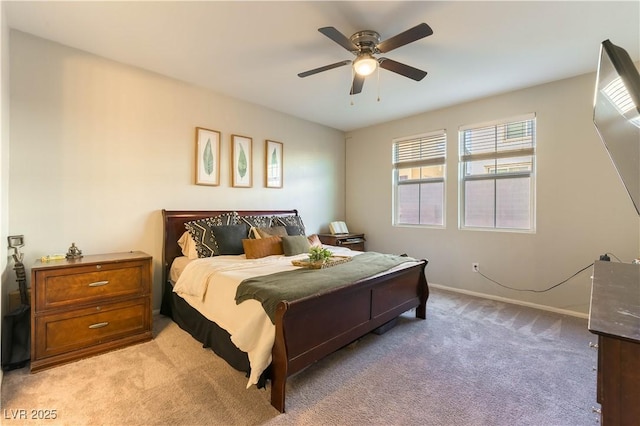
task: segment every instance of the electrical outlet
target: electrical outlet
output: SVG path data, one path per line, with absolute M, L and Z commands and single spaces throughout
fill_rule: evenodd
M 472 268 L 473 272 L 479 272 L 479 263 L 475 262 L 473 263 L 472 264 Z

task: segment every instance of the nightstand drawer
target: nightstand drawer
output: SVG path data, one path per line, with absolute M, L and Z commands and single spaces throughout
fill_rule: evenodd
M 346 239 L 337 241 L 337 245 L 340 246 L 348 248 L 351 250 L 364 251 L 364 238 L 354 238 L 352 239 Z
M 353 250 L 361 251 L 365 251 L 365 234 L 349 233 L 351 234 L 318 234 L 320 241 L 324 244 L 335 246 L 344 247 Z
M 36 279 L 36 298 L 35 302 L 37 311 L 55 309 L 71 305 L 76 306 L 88 303 L 98 302 L 107 298 L 112 298 L 120 296 L 139 295 L 148 293 L 150 284 L 147 278 L 148 274 L 145 269 L 149 265 L 145 262 L 135 262 L 101 264 L 64 269 L 57 269 L 38 271 Z
M 150 329 L 149 302 L 149 297 L 142 297 L 135 300 L 55 314 L 40 316 L 35 319 L 37 333 L 35 342 L 36 358 L 40 359 L 119 339 L 126 336 L 142 333 Z

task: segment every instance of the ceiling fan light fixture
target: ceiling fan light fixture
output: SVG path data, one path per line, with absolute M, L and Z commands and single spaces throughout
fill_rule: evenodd
M 370 54 L 362 54 L 354 61 L 353 65 L 354 71 L 358 74 L 362 76 L 367 76 L 373 73 L 376 69 L 378 65 L 378 61 Z
M 350 64 L 352 65 L 352 82 L 350 95 L 360 94 L 366 77 L 382 68 L 413 80 L 420 81 L 426 76 L 426 72 L 402 63 L 384 57 L 377 59 L 373 56 L 382 53 L 387 53 L 398 48 L 433 34 L 432 30 L 426 23 L 422 23 L 381 42 L 379 33 L 371 30 L 365 30 L 354 33 L 351 37 L 347 37 L 334 27 L 322 27 L 317 30 L 355 56 L 355 60 L 347 60 L 309 70 L 298 74 L 302 78 Z

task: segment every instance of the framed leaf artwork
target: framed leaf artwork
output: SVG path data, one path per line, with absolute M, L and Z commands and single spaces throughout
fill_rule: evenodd
M 220 132 L 200 127 L 196 127 L 196 185 L 203 185 L 218 186 L 220 179 Z
M 283 188 L 283 144 L 280 142 L 266 140 L 265 149 L 265 186 L 269 188 Z
M 232 187 L 252 187 L 252 138 L 236 135 L 232 135 L 231 140 L 231 159 Z

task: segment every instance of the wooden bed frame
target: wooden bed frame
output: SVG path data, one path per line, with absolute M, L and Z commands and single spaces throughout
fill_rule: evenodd
M 410 309 L 416 308 L 416 318 L 426 319 L 426 304 L 429 294 L 425 271 L 427 260 L 421 260 L 419 264 L 395 272 L 370 279 L 358 281 L 322 294 L 307 297 L 293 301 L 281 301 L 276 308 L 275 341 L 272 352 L 271 379 L 271 404 L 280 412 L 285 412 L 285 394 L 287 378 L 368 333 L 382 327 Z M 183 255 L 177 241 L 185 230 L 185 222 L 218 215 L 230 211 L 173 211 L 163 210 L 163 286 L 168 284 L 169 271 L 174 258 Z M 271 210 L 265 211 L 253 210 L 249 211 L 236 211 L 240 216 L 262 215 L 281 216 L 298 215 L 297 210 Z

